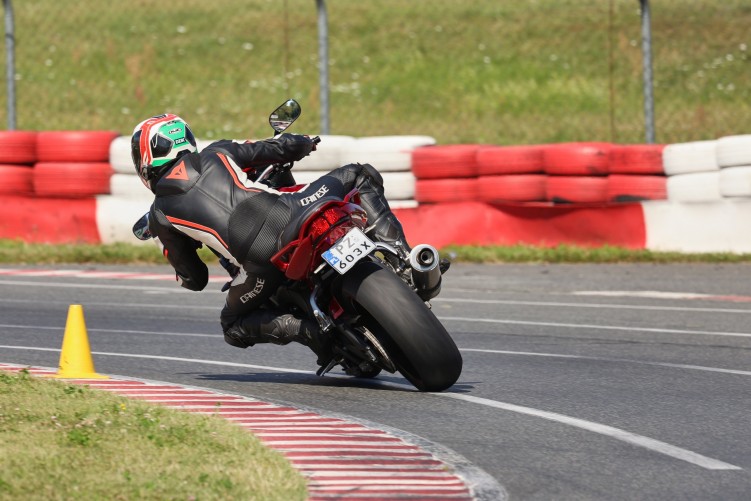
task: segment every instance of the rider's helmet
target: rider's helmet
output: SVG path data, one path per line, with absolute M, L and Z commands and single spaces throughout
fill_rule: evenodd
M 163 115 L 155 116 L 141 122 L 134 128 L 131 140 L 131 154 L 136 171 L 145 185 L 153 192 L 153 184 L 174 162 L 178 158 L 187 153 L 198 152 L 195 138 L 187 123 L 177 115 L 171 114 Z

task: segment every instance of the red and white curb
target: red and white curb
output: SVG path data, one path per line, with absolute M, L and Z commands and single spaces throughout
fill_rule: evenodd
M 339 417 L 327 417 L 311 411 L 261 401 L 257 399 L 186 386 L 115 376 L 108 380 L 86 379 L 65 380 L 70 383 L 80 384 L 188 412 L 221 416 L 252 432 L 267 446 L 283 453 L 293 466 L 307 478 L 309 501 L 350 500 L 355 501 L 376 501 L 399 500 L 426 501 L 504 499 L 506 494 L 501 487 L 482 478 L 477 489 L 468 480 L 475 484 L 478 479 L 465 479 L 454 472 L 452 467 L 431 452 L 394 434 Z M 55 370 L 0 363 L 0 370 L 15 371 L 26 369 L 33 375 L 53 375 Z

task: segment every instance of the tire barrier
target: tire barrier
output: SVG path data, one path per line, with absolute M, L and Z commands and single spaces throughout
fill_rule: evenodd
M 664 174 L 663 161 L 663 155 L 664 145 L 625 145 L 619 146 L 615 145 L 610 149 L 609 160 L 609 174 Z
M 543 173 L 543 151 L 545 146 L 540 145 L 538 146 L 488 146 L 479 148 L 476 155 L 477 173 L 480 176 L 492 176 L 508 174 L 518 174 Z
M 721 196 L 725 198 L 751 198 L 751 165 L 725 167 L 721 169 L 719 176 L 719 191 Z
M 540 174 L 508 174 L 510 175 L 480 176 L 477 181 L 477 200 L 484 202 L 491 203 L 524 202 L 541 202 L 546 200 L 546 182 L 547 176 Z
M 124 174 L 135 174 L 134 164 L 131 155 L 130 137 L 124 136 L 117 136 L 111 143 L 109 149 L 109 155 L 108 159 L 115 173 Z
M 102 194 L 108 194 L 110 190 L 110 181 L 113 171 L 109 163 L 103 162 L 94 163 L 58 162 L 39 162 L 33 168 L 33 181 L 34 193 L 40 197 L 63 198 L 82 198 Z
M 410 241 L 423 241 L 437 246 L 462 243 L 555 245 L 559 244 L 645 246 L 654 250 L 751 252 L 751 237 L 745 238 L 745 224 L 751 216 L 751 135 L 736 135 L 713 140 L 667 145 L 620 145 L 605 143 L 568 143 L 549 145 L 503 146 L 473 144 L 437 145 L 431 136 L 388 136 L 359 138 L 326 135 L 318 152 L 295 165 L 298 182 L 306 183 L 342 164 L 358 161 L 371 163 L 381 170 L 388 200 L 401 219 Z M 19 238 L 31 242 L 71 243 L 136 242 L 130 232 L 133 222 L 147 210 L 153 197 L 141 184 L 131 165 L 129 137 L 106 131 L 70 131 L 54 132 L 0 131 L 0 201 L 6 208 L 0 222 L 0 238 Z M 202 149 L 212 141 L 199 140 Z
M 700 141 L 667 145 L 663 151 L 663 161 L 664 171 L 667 176 L 700 172 L 710 172 L 719 170 L 716 151 L 717 141 Z
M 36 151 L 37 133 L 32 131 L 0 131 L 0 164 L 21 164 L 30 165 L 36 162 L 37 158 Z
M 417 178 L 415 186 L 415 198 L 418 203 L 446 203 L 466 201 L 472 201 L 477 199 L 477 178 L 437 179 L 421 179 Z
M 722 196 L 719 187 L 719 181 L 720 171 L 714 172 L 701 172 L 669 176 L 666 183 L 667 199 L 672 202 L 684 203 L 699 202 L 716 202 L 722 200 Z
M 667 178 L 663 176 L 651 175 L 620 175 L 612 174 L 607 177 L 606 196 L 607 201 L 614 202 L 630 202 L 646 200 L 663 200 L 667 198 Z
M 350 157 L 354 156 L 353 150 L 356 149 L 356 144 L 358 140 L 350 136 L 322 135 L 321 140 L 312 154 L 295 163 L 294 171 L 329 171 L 335 168 L 346 164 L 345 157 Z M 400 170 L 409 171 L 409 164 Z
M 549 176 L 546 185 L 546 197 L 548 201 L 559 203 L 584 203 L 591 204 L 604 203 L 608 200 L 607 195 L 608 179 L 604 176 L 600 177 L 594 176 Z
M 109 192 L 113 197 L 129 199 L 143 199 L 152 201 L 154 197 L 153 193 L 144 185 L 139 176 L 119 173 L 115 172 L 111 177 L 109 183 Z
M 411 160 L 412 171 L 417 179 L 473 178 L 478 175 L 477 153 L 480 145 L 441 145 L 419 148 L 413 152 Z
M 0 194 L 5 195 L 31 195 L 34 193 L 33 184 L 33 169 L 27 166 L 13 165 L 0 165 Z
M 341 165 L 352 163 L 369 163 L 381 172 L 398 172 L 409 171 L 412 167 L 412 153 L 416 148 L 436 144 L 435 139 L 429 136 L 380 136 L 376 137 L 366 137 L 360 138 L 341 148 Z
M 739 135 L 737 136 L 731 136 L 723 137 L 717 140 L 717 161 L 720 168 L 738 166 L 751 165 L 751 135 Z
M 565 143 L 549 145 L 543 151 L 543 167 L 545 172 L 552 175 L 575 175 L 588 176 L 607 175 L 609 171 L 610 151 L 612 147 L 611 143 L 588 142 L 580 143 Z
M 120 135 L 116 132 L 104 131 L 47 131 L 38 133 L 36 145 L 36 157 L 38 162 L 109 162 L 111 142 Z

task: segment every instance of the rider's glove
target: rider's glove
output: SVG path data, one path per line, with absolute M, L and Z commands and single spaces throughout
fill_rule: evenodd
M 219 262 L 221 265 L 228 273 L 232 279 L 224 284 L 221 290 L 223 293 L 230 288 L 234 279 L 235 279 L 240 272 L 240 268 L 232 263 L 228 259 L 223 256 L 219 256 Z
M 277 138 L 281 142 L 285 152 L 288 157 L 288 161 L 298 161 L 308 155 L 315 149 L 316 143 L 309 137 L 304 135 L 290 134 L 283 134 Z

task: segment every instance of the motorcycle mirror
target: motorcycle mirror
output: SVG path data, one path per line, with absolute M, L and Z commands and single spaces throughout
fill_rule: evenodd
M 288 128 L 301 114 L 301 107 L 298 102 L 293 99 L 289 99 L 277 108 L 277 109 L 273 111 L 269 117 L 269 124 L 274 130 L 276 134 L 280 134 Z

